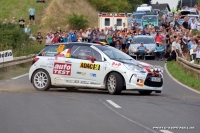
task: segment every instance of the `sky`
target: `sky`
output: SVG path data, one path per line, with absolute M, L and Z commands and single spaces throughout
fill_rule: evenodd
M 171 9 L 174 7 L 175 9 L 178 3 L 178 0 L 156 0 L 152 0 L 152 4 L 156 4 L 157 1 L 159 2 L 157 3 L 168 3 Z

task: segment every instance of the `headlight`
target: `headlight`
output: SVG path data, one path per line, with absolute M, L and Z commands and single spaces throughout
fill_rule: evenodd
M 142 72 L 142 71 L 146 72 L 147 71 L 143 68 L 135 65 L 125 64 L 124 65 L 128 70 Z

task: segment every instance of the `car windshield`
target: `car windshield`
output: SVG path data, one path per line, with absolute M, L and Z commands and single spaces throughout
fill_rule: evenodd
M 105 54 L 111 59 L 118 60 L 134 60 L 134 59 L 130 57 L 130 56 L 119 50 L 113 47 L 107 45 L 105 46 L 97 45 L 93 45 L 100 50 Z
M 142 19 L 142 16 L 145 14 L 133 14 L 132 17 L 134 19 Z
M 153 37 L 141 37 L 137 36 L 139 37 L 134 37 L 134 41 L 135 39 L 136 43 L 140 43 L 143 42 L 145 44 L 151 44 L 156 42 L 154 41 Z
M 158 21 L 158 17 L 156 16 L 144 16 L 143 18 L 143 22 L 157 22 Z

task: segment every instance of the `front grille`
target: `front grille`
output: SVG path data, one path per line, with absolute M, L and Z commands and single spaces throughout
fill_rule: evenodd
M 161 82 L 153 82 L 149 79 L 151 79 L 151 76 L 147 76 L 147 78 L 145 80 L 144 85 L 151 87 L 162 87 L 163 83 L 163 79 L 161 77 Z

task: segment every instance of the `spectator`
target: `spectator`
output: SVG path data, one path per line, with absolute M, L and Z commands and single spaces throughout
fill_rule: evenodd
M 108 35 L 106 37 L 106 42 L 111 46 L 113 46 L 113 41 L 112 37 L 113 39 L 112 31 L 109 31 Z
M 31 33 L 30 25 L 26 25 L 28 26 L 25 28 L 24 27 L 24 32 L 30 35 Z
M 198 45 L 197 44 L 195 40 L 194 39 L 193 44 L 191 48 L 191 54 L 190 52 L 191 56 L 191 60 L 195 60 L 196 58 L 196 52 L 194 52 Z M 200 43 L 200 40 L 197 42 Z
M 59 34 L 58 37 L 59 35 L 58 39 L 59 44 L 60 43 L 64 42 L 64 39 L 62 34 L 56 33 Z
M 106 42 L 106 35 L 104 34 L 104 30 L 102 28 L 99 38 L 101 42 Z
M 82 36 L 81 34 L 82 38 L 83 43 L 84 42 L 88 42 L 88 35 L 87 30 L 84 30 L 84 32 L 82 32 Z
M 69 37 L 69 41 L 71 42 L 75 42 L 76 40 L 76 35 L 72 32 L 74 31 L 70 30 Z
M 24 28 L 25 22 L 25 21 L 22 16 L 21 16 L 19 20 L 19 24 L 20 28 Z
M 156 45 L 156 50 L 154 52 L 154 56 L 156 60 L 163 60 L 164 49 L 162 45 L 160 44 L 162 43 L 156 43 L 157 47 Z
M 122 46 L 120 40 L 117 40 L 115 44 L 115 48 L 121 50 L 122 50 Z
M 137 47 L 136 52 L 137 57 L 135 58 L 139 60 L 140 59 L 139 56 L 142 56 L 142 59 L 145 60 L 145 55 L 148 50 L 143 44 L 145 43 L 141 42 L 140 46 Z
M 94 43 L 98 41 L 96 35 L 93 35 L 93 39 L 89 42 L 91 43 Z
M 29 39 L 31 39 L 35 41 L 36 39 L 33 35 L 32 33 L 29 37 Z
M 67 33 L 64 35 L 63 42 L 69 42 L 69 35 Z
M 11 22 L 12 24 L 16 24 L 16 22 L 15 17 L 12 17 Z
M 57 43 L 58 43 L 59 35 L 56 33 L 52 39 L 51 42 L 52 44 Z
M 33 21 L 33 25 L 35 25 L 35 12 L 36 12 L 33 6 L 29 9 L 29 26 L 31 23 L 31 19 Z
M 194 19 L 193 17 L 192 20 L 192 21 L 190 25 L 191 30 L 197 30 L 197 24 Z
M 8 20 L 6 18 L 3 22 L 3 24 L 7 24 L 8 22 Z
M 198 42 L 198 44 L 196 48 L 195 50 L 194 48 L 194 52 L 196 52 L 196 58 L 198 65 L 200 62 L 200 42 Z
M 165 62 L 170 61 L 174 59 L 176 62 L 176 57 L 180 56 L 182 53 L 182 51 L 180 45 L 180 41 L 178 37 L 177 37 L 173 43 L 172 44 L 172 49 L 171 56 L 166 60 L 167 61 Z
M 53 37 L 51 36 L 49 32 L 48 32 L 46 36 L 46 44 L 51 44 L 51 41 Z
M 60 33 L 61 33 L 61 28 L 59 27 L 57 27 L 57 31 L 55 32 Z
M 86 32 L 88 36 L 88 42 L 90 42 L 90 40 L 91 28 L 88 28 L 87 32 Z
M 42 37 L 41 32 L 38 32 L 37 39 L 38 43 L 41 44 L 42 44 L 43 36 Z

